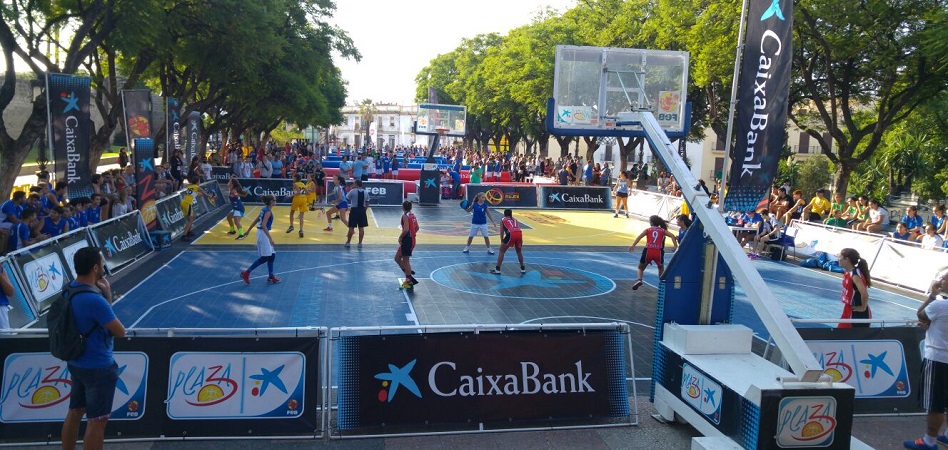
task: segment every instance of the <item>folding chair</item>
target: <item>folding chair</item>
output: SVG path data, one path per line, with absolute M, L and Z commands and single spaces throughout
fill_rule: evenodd
M 796 250 L 795 238 L 800 229 L 795 227 L 788 226 L 785 227 L 779 240 L 775 243 L 768 245 L 768 249 L 772 252 L 774 247 L 779 247 L 783 253 L 783 257 L 774 259 L 781 260 L 785 259 L 787 247 L 791 248 L 793 253 L 793 257 L 796 258 L 795 248 Z

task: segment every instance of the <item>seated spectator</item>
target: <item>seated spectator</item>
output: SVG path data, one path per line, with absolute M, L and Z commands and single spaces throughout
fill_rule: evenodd
M 913 205 L 907 208 L 906 213 L 902 218 L 901 222 L 906 228 L 911 235 L 910 240 L 915 240 L 922 232 L 924 221 L 917 213 L 917 207 Z
M 763 226 L 764 219 L 762 215 L 755 210 L 751 210 L 742 216 L 740 223 L 743 228 L 754 228 L 754 231 L 741 231 L 738 235 L 739 242 L 742 248 L 751 243 L 760 232 Z
M 935 228 L 936 234 L 943 236 L 946 234 L 946 229 L 948 229 L 948 221 L 945 214 L 946 208 L 944 204 L 938 204 L 933 209 L 933 215 L 931 218 L 931 222 Z
M 108 217 L 115 218 L 128 213 L 127 203 L 118 196 L 109 196 L 109 208 Z
M 810 221 L 821 222 L 831 209 L 831 203 L 825 196 L 826 192 L 822 188 L 816 192 L 815 197 L 811 199 L 810 203 L 803 209 L 803 220 Z
M 856 217 L 856 221 L 851 224 L 850 228 L 854 229 L 860 229 L 856 227 L 862 225 L 864 226 L 865 222 L 869 220 L 869 210 L 870 210 L 868 198 L 864 196 L 860 196 L 856 205 L 857 211 Z
M 75 212 L 76 210 L 75 206 L 71 204 L 68 204 L 63 207 L 64 212 L 62 218 L 67 222 L 68 226 L 68 230 L 72 231 L 80 228 L 79 222 L 75 216 Z
M 34 239 L 31 230 L 37 221 L 35 210 L 27 209 L 21 213 L 21 221 L 14 226 L 10 231 L 9 244 L 8 248 L 11 252 L 28 246 L 41 241 L 49 237 L 41 233 L 36 234 Z
M 86 211 L 87 226 L 96 224 L 102 221 L 103 216 L 102 213 L 103 200 L 101 195 L 97 194 L 93 194 L 90 199 L 90 203 Z
M 836 192 L 833 195 L 833 199 L 831 203 L 831 211 L 835 211 L 838 210 L 842 213 L 847 206 L 842 193 Z M 831 212 L 829 217 L 833 217 L 832 212 Z
M 940 249 L 943 245 L 944 241 L 941 236 L 936 233 L 935 227 L 931 224 L 925 224 L 925 233 L 918 239 L 921 243 L 923 248 L 928 249 L 934 249 L 938 248 Z
M 41 230 L 41 234 L 51 237 L 58 236 L 67 232 L 70 230 L 68 221 L 63 218 L 64 212 L 64 207 L 57 205 L 50 208 L 49 216 L 45 218 Z
M 760 232 L 753 238 L 753 247 L 749 257 L 752 259 L 758 259 L 767 246 L 777 244 L 782 236 L 783 232 L 783 225 L 774 217 L 770 216 L 769 211 L 765 209 L 760 212 L 763 220 Z
M 848 224 L 846 219 L 842 218 L 842 211 L 837 209 L 838 210 L 832 210 L 832 214 L 833 216 L 825 220 L 824 223 L 826 225 L 836 227 L 846 228 Z
M 850 228 L 857 223 L 859 214 L 858 198 L 854 196 L 849 198 L 848 203 L 841 217 L 842 219 L 846 220 L 847 227 Z
M 781 219 L 781 222 L 789 224 L 793 220 L 799 220 L 803 217 L 803 213 L 806 207 L 807 203 L 803 198 L 803 194 L 801 190 L 794 190 L 792 203 L 785 214 Z
M 893 239 L 900 240 L 909 241 L 914 240 L 911 233 L 908 230 L 904 222 L 898 222 L 895 231 L 891 232 L 890 235 Z
M 869 200 L 869 218 L 865 221 L 856 225 L 854 229 L 873 233 L 878 233 L 884 230 L 889 224 L 889 219 L 887 210 L 879 205 L 879 203 L 875 200 Z
M 22 191 L 15 191 L 13 194 L 11 199 L 4 202 L 0 207 L 0 229 L 4 229 L 9 230 L 15 225 L 20 222 L 22 213 L 26 202 L 26 193 Z

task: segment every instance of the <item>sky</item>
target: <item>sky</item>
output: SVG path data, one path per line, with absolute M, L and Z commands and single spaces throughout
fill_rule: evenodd
M 362 61 L 357 63 L 337 56 L 335 61 L 348 85 L 348 105 L 354 105 L 367 98 L 376 103 L 414 104 L 415 76 L 433 59 L 458 47 L 463 39 L 493 32 L 505 34 L 510 30 L 531 23 L 537 12 L 548 5 L 561 13 L 576 5 L 576 0 L 483 0 L 469 1 L 447 0 L 403 0 L 399 1 L 361 0 L 336 0 L 337 11 L 331 21 L 347 32 L 362 56 Z

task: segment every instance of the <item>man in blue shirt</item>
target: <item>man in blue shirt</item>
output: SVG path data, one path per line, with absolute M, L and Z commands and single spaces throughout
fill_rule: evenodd
M 455 199 L 459 199 L 462 198 L 461 193 L 461 176 L 458 170 L 453 167 L 449 173 L 452 181 L 452 192 Z
M 23 205 L 26 201 L 26 193 L 22 191 L 16 191 L 10 200 L 5 201 L 0 207 L 0 228 L 8 229 L 12 228 L 15 224 L 20 222 L 22 212 L 24 209 Z
M 356 159 L 352 164 L 352 178 L 355 180 L 362 180 L 362 177 L 365 170 L 365 162 L 362 154 L 359 154 Z
M 348 160 L 348 156 L 342 156 L 341 162 L 339 164 L 340 174 L 347 179 L 352 178 L 352 164 Z
M 36 221 L 36 213 L 32 210 L 24 210 L 22 214 L 22 220 L 11 228 L 9 242 L 9 251 L 15 251 L 26 247 L 34 243 L 45 239 L 49 237 L 42 234 L 38 235 L 35 239 L 31 238 L 31 229 L 34 225 Z
M 97 248 L 86 247 L 77 251 L 74 256 L 75 280 L 69 284 L 70 289 L 83 285 L 91 287 L 98 292 L 80 292 L 73 295 L 70 306 L 80 332 L 89 334 L 84 352 L 77 358 L 67 362 L 72 381 L 69 409 L 62 428 L 62 447 L 67 450 L 75 448 L 82 417 L 86 415 L 87 423 L 83 441 L 83 449 L 99 450 L 103 447 L 106 425 L 111 413 L 114 394 L 118 378 L 118 367 L 113 356 L 113 337 L 124 338 L 126 331 L 124 325 L 115 315 L 111 305 L 113 300 L 110 284 L 104 277 L 103 257 Z
M 12 283 L 11 283 L 8 275 L 2 266 L 0 266 L 0 330 L 10 329 L 9 315 L 10 305 L 9 299 L 13 297 L 15 293 Z

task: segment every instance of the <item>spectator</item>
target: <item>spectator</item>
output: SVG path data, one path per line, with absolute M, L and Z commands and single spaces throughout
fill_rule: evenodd
M 742 228 L 753 228 L 756 230 L 750 231 L 743 231 L 739 233 L 738 238 L 742 248 L 751 243 L 754 239 L 762 230 L 764 219 L 762 215 L 755 210 L 751 210 L 742 216 L 741 221 Z
M 907 208 L 906 213 L 902 218 L 901 223 L 904 224 L 907 230 L 911 235 L 910 240 L 915 240 L 922 232 L 924 221 L 917 213 L 917 206 L 912 205 Z
M 610 167 L 608 162 L 604 162 L 600 177 L 600 185 L 605 186 L 611 186 L 611 176 L 612 176 Z
M 825 189 L 816 190 L 815 196 L 803 210 L 803 220 L 810 221 L 821 222 L 824 216 L 827 216 L 832 207 L 830 201 L 825 196 Z
M 120 149 L 118 159 L 119 167 L 124 170 L 129 164 L 129 156 L 125 147 Z
M 50 209 L 49 216 L 44 219 L 41 234 L 51 237 L 59 236 L 69 231 L 70 228 L 67 220 L 63 219 L 64 209 L 62 206 L 57 205 Z
M 170 163 L 170 171 L 171 175 L 175 180 L 175 185 L 180 186 L 183 181 L 185 173 L 185 164 L 183 160 L 181 150 L 175 150 L 171 158 Z
M 854 226 L 857 223 L 859 215 L 859 210 L 858 201 L 857 197 L 854 196 L 849 198 L 848 203 L 841 217 L 842 219 L 846 220 L 847 227 L 850 228 Z
M 835 227 L 846 228 L 848 225 L 847 220 L 842 217 L 842 211 L 838 209 L 833 209 L 832 212 L 833 216 L 825 221 L 824 220 L 824 224 Z
M 896 226 L 896 230 L 890 233 L 890 235 L 893 239 L 898 240 L 911 241 L 912 235 L 908 230 L 904 222 L 898 222 Z
M 204 181 L 212 181 L 212 166 L 209 161 L 205 158 L 201 163 L 200 167 L 203 177 L 202 177 Z
M 272 163 L 268 154 L 264 154 L 257 164 L 256 168 L 260 174 L 260 178 L 271 178 L 273 174 L 274 169 Z
M 858 225 L 863 224 L 869 219 L 869 209 L 868 198 L 864 196 L 860 196 L 858 200 L 857 207 L 857 215 L 856 217 L 857 221 L 851 225 L 851 228 L 856 229 Z
M 10 231 L 9 244 L 8 249 L 12 252 L 46 239 L 49 237 L 42 234 L 37 234 L 36 238 L 31 238 L 32 234 L 31 230 L 37 221 L 35 211 L 27 209 L 22 212 L 21 217 L 21 221 L 14 226 Z
M 923 248 L 928 249 L 939 249 L 944 245 L 944 241 L 941 235 L 937 234 L 934 225 L 930 224 L 925 224 L 925 232 L 918 240 L 922 245 Z
M 286 172 L 287 164 L 284 158 L 284 152 L 277 152 L 271 159 L 272 172 L 271 177 L 274 178 L 286 178 L 287 176 Z
M 352 178 L 353 174 L 353 167 L 352 163 L 348 161 L 348 156 L 342 156 L 340 164 L 339 163 L 340 174 L 347 179 Z
M 943 236 L 943 238 L 946 233 L 946 229 L 948 229 L 948 221 L 945 214 L 946 208 L 944 204 L 938 204 L 933 209 L 933 215 L 931 218 L 931 222 L 935 228 L 936 234 Z
M 924 343 L 921 386 L 918 398 L 920 407 L 927 411 L 925 435 L 913 441 L 904 442 L 905 448 L 912 449 L 934 450 L 938 448 L 937 443 L 948 444 L 948 437 L 940 430 L 945 422 L 945 411 L 948 406 L 948 392 L 945 388 L 948 383 L 948 303 L 943 295 L 948 294 L 948 271 L 941 271 L 931 283 L 927 299 L 917 310 L 919 326 L 926 331 Z
M 364 157 L 360 152 L 352 163 L 352 178 L 355 180 L 363 180 L 363 175 L 365 171 L 366 166 L 365 165 Z
M 7 273 L 1 265 L 0 268 L 0 330 L 6 330 L 11 329 L 9 318 L 10 303 L 9 299 L 14 297 L 15 291 Z
M 887 210 L 879 205 L 879 203 L 875 200 L 869 200 L 869 218 L 865 221 L 855 226 L 855 230 L 866 231 L 872 233 L 879 233 L 889 225 L 889 219 Z
M 24 209 L 24 205 L 26 202 L 26 193 L 22 191 L 15 191 L 11 199 L 4 202 L 0 207 L 0 229 L 4 229 L 9 230 L 16 224 L 20 222 L 21 215 Z
M 763 219 L 760 232 L 753 238 L 754 243 L 752 252 L 748 255 L 752 259 L 759 259 L 762 252 L 770 245 L 775 245 L 779 242 L 783 232 L 783 226 L 774 217 L 770 216 L 769 211 L 765 209 L 760 212 Z
M 461 176 L 459 172 L 452 167 L 449 173 L 451 184 L 452 193 L 455 199 L 461 199 Z
M 789 224 L 793 220 L 798 220 L 802 218 L 807 202 L 803 199 L 801 190 L 794 190 L 792 203 L 789 207 L 787 211 L 781 219 L 781 222 Z

